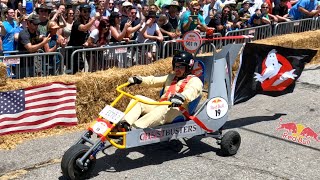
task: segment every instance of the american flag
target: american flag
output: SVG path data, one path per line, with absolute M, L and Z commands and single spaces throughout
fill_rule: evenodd
M 31 87 L 25 89 L 5 92 L 0 92 L 0 135 L 1 135 L 19 132 L 28 132 L 51 128 L 58 125 L 69 126 L 77 124 L 77 120 L 75 108 L 76 92 L 76 88 L 74 84 L 68 84 L 57 82 L 47 84 Z

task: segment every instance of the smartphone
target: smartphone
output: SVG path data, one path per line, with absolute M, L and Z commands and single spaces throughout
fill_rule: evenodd
M 193 20 L 197 20 L 198 16 L 199 15 L 190 15 L 190 18 L 191 16 Z

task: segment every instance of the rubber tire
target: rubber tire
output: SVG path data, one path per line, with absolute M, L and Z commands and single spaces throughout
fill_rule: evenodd
M 77 144 L 72 146 L 64 153 L 61 163 L 61 168 L 63 175 L 64 176 L 68 179 L 74 180 L 77 179 L 85 179 L 89 177 L 91 172 L 94 168 L 96 162 L 94 161 L 96 160 L 91 160 L 89 164 L 88 170 L 84 171 L 81 170 L 76 164 L 76 160 L 80 158 L 90 149 L 87 145 L 81 144 Z
M 225 156 L 231 156 L 236 154 L 240 146 L 241 142 L 241 137 L 239 133 L 235 131 L 228 131 L 227 133 L 223 135 L 220 146 L 221 148 L 222 154 Z

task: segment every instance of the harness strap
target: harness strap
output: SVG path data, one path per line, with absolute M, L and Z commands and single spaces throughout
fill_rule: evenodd
M 171 84 L 167 91 L 166 92 L 164 97 L 160 99 L 160 103 L 162 101 L 167 101 L 170 97 L 171 95 L 176 93 L 176 88 L 177 80 L 178 80 L 176 76 L 171 83 Z M 179 93 L 183 92 L 184 89 L 186 85 L 193 76 L 194 78 L 194 75 L 188 75 L 187 78 L 185 78 L 181 84 L 179 89 L 178 92 Z
M 215 132 L 207 127 L 206 126 L 202 121 L 195 116 L 191 116 L 186 109 L 181 106 L 179 108 L 183 115 L 187 118 L 192 120 L 203 129 L 211 133 L 211 132 Z

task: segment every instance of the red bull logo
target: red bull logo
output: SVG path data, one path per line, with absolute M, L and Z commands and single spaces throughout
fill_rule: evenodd
M 281 123 L 283 119 L 281 117 L 280 119 L 279 126 L 275 129 L 278 130 L 285 130 L 282 135 L 282 138 L 288 140 L 302 144 L 309 145 L 312 139 L 316 141 L 316 142 L 320 142 L 320 132 L 316 133 L 313 129 L 309 127 L 305 127 L 305 126 L 301 124 L 297 124 L 292 122 L 285 123 Z

